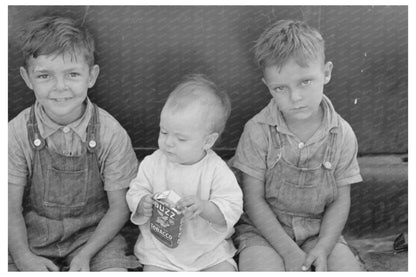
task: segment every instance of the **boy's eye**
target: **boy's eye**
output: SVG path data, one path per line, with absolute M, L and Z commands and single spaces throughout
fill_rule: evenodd
M 71 72 L 70 75 L 73 79 L 74 78 L 80 76 L 80 74 L 76 72 Z
M 302 86 L 306 86 L 311 84 L 312 80 L 305 80 L 301 82 L 301 84 Z
M 47 74 L 42 74 L 35 76 L 39 79 L 46 79 L 50 76 Z
M 181 142 L 183 142 L 188 141 L 184 138 L 179 138 L 177 139 Z
M 275 86 L 274 91 L 280 93 L 285 91 L 287 89 L 283 86 L 278 86 L 280 87 L 276 87 Z

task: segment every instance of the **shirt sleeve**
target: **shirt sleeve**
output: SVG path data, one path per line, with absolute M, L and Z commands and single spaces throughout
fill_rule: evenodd
M 138 164 L 136 156 L 132 146 L 130 138 L 125 130 L 117 123 L 102 125 L 103 126 L 100 139 L 103 147 L 100 157 L 101 171 L 104 181 L 104 189 L 107 191 L 112 191 L 130 187 L 129 186 L 130 182 L 135 176 L 137 172 Z
M 26 122 L 24 114 L 22 113 L 8 123 L 8 183 L 14 185 L 25 186 L 27 182 L 27 179 L 30 174 L 31 162 L 31 149 L 28 140 L 27 130 L 26 126 Z
M 210 201 L 214 203 L 219 208 L 223 215 L 225 219 L 226 223 L 226 228 L 222 229 L 212 224 L 213 229 L 220 232 L 223 231 L 230 231 L 239 219 L 243 211 L 243 199 L 242 192 L 233 173 L 224 162 L 216 169 L 211 190 Z
M 141 216 L 137 216 L 136 213 L 139 203 L 143 196 L 148 194 L 153 195 L 153 189 L 151 185 L 151 178 L 154 166 L 152 161 L 151 156 L 147 156 L 140 164 L 138 172 L 136 177 L 131 181 L 129 189 L 126 195 L 127 204 L 129 208 L 132 213 L 130 218 L 133 223 L 137 225 L 141 225 L 147 222 L 147 217 Z
M 255 121 L 249 120 L 245 126 L 237 147 L 235 155 L 230 162 L 231 166 L 238 169 L 247 174 L 261 181 L 265 180 L 267 149 L 267 135 L 263 129 L 260 124 L 253 122 Z
M 342 186 L 360 182 L 363 180 L 360 174 L 359 164 L 357 160 L 358 146 L 357 140 L 355 135 L 350 125 L 345 121 L 343 121 L 343 138 L 340 146 L 341 148 L 339 160 L 337 166 L 335 170 L 335 178 L 338 186 Z

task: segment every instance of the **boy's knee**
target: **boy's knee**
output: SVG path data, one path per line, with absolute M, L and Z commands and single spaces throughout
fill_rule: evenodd
M 127 272 L 127 269 L 125 268 L 121 268 L 113 267 L 111 268 L 107 268 L 100 271 L 105 272 L 107 271 L 110 272 Z
M 328 271 L 363 271 L 361 264 L 358 259 L 347 245 L 342 243 L 337 243 L 328 258 Z
M 284 262 L 280 255 L 272 248 L 265 246 L 251 246 L 242 250 L 239 255 L 239 271 L 285 271 Z

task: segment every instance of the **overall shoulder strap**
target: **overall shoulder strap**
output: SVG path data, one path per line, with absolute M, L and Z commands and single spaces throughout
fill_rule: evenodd
M 95 152 L 99 146 L 99 135 L 100 127 L 99 116 L 99 112 L 98 108 L 96 104 L 92 104 L 92 113 L 87 129 L 87 134 L 86 138 L 87 146 L 89 152 Z
M 33 104 L 30 109 L 29 119 L 27 123 L 28 138 L 31 146 L 34 150 L 38 150 L 42 149 L 45 145 L 45 139 L 41 137 L 38 127 L 34 110 L 34 104 Z

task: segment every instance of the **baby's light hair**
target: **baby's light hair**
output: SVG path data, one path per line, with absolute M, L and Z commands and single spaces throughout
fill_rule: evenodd
M 72 58 L 76 58 L 76 54 L 80 53 L 84 54 L 87 63 L 91 68 L 94 64 L 94 56 L 95 46 L 93 38 L 86 28 L 86 27 L 70 18 L 55 16 L 44 16 L 29 22 L 22 31 L 20 37 L 22 46 L 21 49 L 24 59 L 24 66 L 27 67 L 27 62 L 30 57 L 36 58 L 41 55 L 51 55 L 70 54 Z
M 300 21 L 286 20 L 279 20 L 264 31 L 256 42 L 254 48 L 254 54 L 256 62 L 263 70 L 267 67 L 272 66 L 282 67 L 289 59 L 294 58 L 297 63 L 301 66 L 307 66 L 308 62 L 312 60 L 321 59 L 323 63 L 325 60 L 325 43 L 319 31 L 309 26 L 304 22 Z
M 218 90 L 217 86 L 204 75 L 202 74 L 192 74 L 186 76 L 175 88 L 170 94 L 164 106 L 176 110 L 181 110 L 192 104 L 200 104 L 205 107 L 204 111 L 208 113 L 208 127 L 212 132 L 216 132 L 220 135 L 224 131 L 226 124 L 231 112 L 231 103 L 228 95 L 224 91 Z

